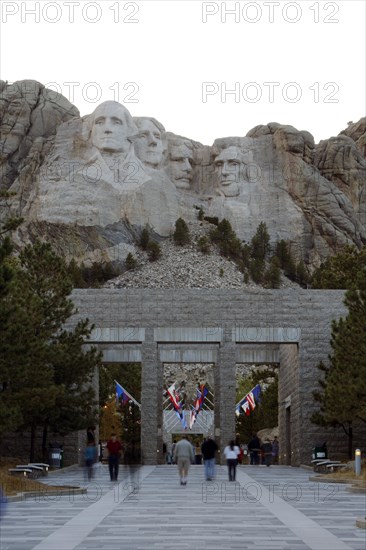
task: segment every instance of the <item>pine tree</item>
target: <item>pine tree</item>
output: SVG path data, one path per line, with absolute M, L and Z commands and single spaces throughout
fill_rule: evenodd
M 203 236 L 199 238 L 197 242 L 198 249 L 204 254 L 209 254 L 210 250 L 210 244 L 208 238 L 205 236 Z
M 16 427 L 31 430 L 30 461 L 34 459 L 34 442 L 37 428 L 44 427 L 44 451 L 46 447 L 47 429 L 51 425 L 61 433 L 81 428 L 95 415 L 94 405 L 95 395 L 88 385 L 100 360 L 100 354 L 93 348 L 85 352 L 84 345 L 91 329 L 86 320 L 78 322 L 72 331 L 65 331 L 62 326 L 74 312 L 74 305 L 68 297 L 73 287 L 67 273 L 67 267 L 63 260 L 55 255 L 49 245 L 37 242 L 32 246 L 27 246 L 20 252 L 18 264 L 14 259 L 15 270 L 10 289 L 5 301 L 10 314 L 6 328 L 6 343 L 3 349 L 1 364 L 1 379 L 6 382 L 1 395 L 1 401 L 16 409 Z
M 265 260 L 269 252 L 270 248 L 269 243 L 270 239 L 266 224 L 263 222 L 261 222 L 258 227 L 256 233 L 251 241 L 251 253 L 252 257 L 258 260 Z
M 298 283 L 304 287 L 306 287 L 309 281 L 309 277 L 304 263 L 301 259 L 296 265 L 296 279 Z
M 360 289 L 366 289 L 366 246 L 360 252 L 355 246 L 346 246 L 342 252 L 334 256 L 327 258 L 322 264 L 314 273 L 311 282 L 312 288 L 345 289 L 357 288 Z
M 15 270 L 11 263 L 11 255 L 13 248 L 11 241 L 8 235 L 5 236 L 0 244 L 0 335 L 1 333 L 0 343 L 0 434 L 16 429 L 22 420 L 19 403 L 14 399 L 10 390 L 11 376 L 20 365 L 14 363 L 9 359 L 9 355 L 13 350 L 13 342 L 12 337 L 14 333 L 18 334 L 22 329 L 21 324 L 14 327 L 13 323 L 15 306 L 13 304 L 11 298 L 12 282 L 15 275 Z
M 210 237 L 211 241 L 218 245 L 221 255 L 227 257 L 231 258 L 237 263 L 241 262 L 242 256 L 242 250 L 241 241 L 237 237 L 229 221 L 224 218 L 218 225 L 216 229 L 212 230 L 210 233 Z
M 181 218 L 180 218 L 176 220 L 175 225 L 175 231 L 173 235 L 173 239 L 175 244 L 181 246 L 188 244 L 190 241 L 190 236 L 188 227 L 185 221 Z
M 137 261 L 131 253 L 128 253 L 128 254 L 125 261 L 125 266 L 127 270 L 131 270 L 135 269 L 137 265 Z
M 156 261 L 160 258 L 161 254 L 161 248 L 157 242 L 153 241 L 149 241 L 147 249 L 148 254 L 150 262 L 151 261 Z
M 149 239 L 149 232 L 146 226 L 142 231 L 140 239 L 139 244 L 142 249 L 146 251 L 148 247 Z
M 349 310 L 347 317 L 338 321 L 333 321 L 332 326 L 331 346 L 332 352 L 329 358 L 329 365 L 319 364 L 318 368 L 325 375 L 319 382 L 322 391 L 314 393 L 314 398 L 320 405 L 320 410 L 312 416 L 312 421 L 317 424 L 332 426 L 341 426 L 348 437 L 348 448 L 349 458 L 352 458 L 353 448 L 353 426 L 355 422 L 366 422 L 366 291 L 351 290 L 346 292 L 345 303 Z
M 257 284 L 262 284 L 264 279 L 264 274 L 265 264 L 264 260 L 260 259 L 253 259 L 250 264 L 249 270 L 252 280 Z
M 281 240 L 276 243 L 275 247 L 274 254 L 279 260 L 281 269 L 285 269 L 289 262 L 291 257 L 289 246 L 287 241 L 283 240 Z
M 73 258 L 68 265 L 68 274 L 72 281 L 73 287 L 76 288 L 84 288 L 87 286 L 86 282 L 84 278 L 85 266 L 82 262 L 81 266 L 80 267 Z
M 275 255 L 271 260 L 270 265 L 266 271 L 264 275 L 264 281 L 267 288 L 280 288 L 281 278 L 280 263 L 277 257 Z

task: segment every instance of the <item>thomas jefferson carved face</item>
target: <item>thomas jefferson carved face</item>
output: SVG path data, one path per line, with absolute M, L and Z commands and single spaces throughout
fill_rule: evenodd
M 127 153 L 131 146 L 130 137 L 137 132 L 132 121 L 132 117 L 124 106 L 116 102 L 111 101 L 107 101 L 98 106 L 95 110 L 92 116 L 91 139 L 92 144 L 102 152 L 111 153 L 122 152 Z
M 167 171 L 170 178 L 176 186 L 177 188 L 186 189 L 190 188 L 192 177 L 192 172 L 193 154 L 191 149 L 183 142 L 180 144 L 172 144 L 169 149 L 169 162 L 167 167 Z
M 165 148 L 163 138 L 164 131 L 162 127 L 159 128 L 154 121 L 148 118 L 143 118 L 141 119 L 135 119 L 135 121 L 139 131 L 134 144 L 136 155 L 142 162 L 151 167 L 157 169 L 162 162 Z

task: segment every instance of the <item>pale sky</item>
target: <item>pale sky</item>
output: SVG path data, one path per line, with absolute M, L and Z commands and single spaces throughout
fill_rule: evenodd
M 355 122 L 366 114 L 365 1 L 267 1 L 213 2 L 166 0 L 106 1 L 73 0 L 1 1 L 0 78 L 11 82 L 24 79 L 33 79 L 61 92 L 85 115 L 93 111 L 98 103 L 111 99 L 119 101 L 127 107 L 133 116 L 154 116 L 170 131 L 209 145 L 218 137 L 243 136 L 256 125 L 277 122 L 312 132 L 316 142 L 339 133 L 351 121 Z

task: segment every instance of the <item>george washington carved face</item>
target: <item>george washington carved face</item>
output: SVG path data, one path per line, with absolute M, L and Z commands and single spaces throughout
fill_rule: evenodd
M 97 107 L 91 116 L 91 131 L 90 135 L 91 143 L 102 152 L 111 153 L 126 153 L 130 150 L 132 138 L 136 133 L 137 129 L 128 110 L 122 105 L 116 102 L 111 101 L 107 101 Z

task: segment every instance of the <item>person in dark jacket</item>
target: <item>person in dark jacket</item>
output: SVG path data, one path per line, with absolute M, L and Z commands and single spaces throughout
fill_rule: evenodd
M 95 445 L 96 441 L 95 440 L 95 426 L 91 426 L 87 428 L 87 445 L 90 444 L 90 443 Z
M 252 438 L 251 439 L 248 444 L 248 449 L 250 453 L 250 464 L 253 465 L 259 465 L 259 454 L 261 446 L 260 441 L 256 434 L 253 434 Z
M 219 449 L 216 443 L 213 439 L 209 437 L 203 443 L 201 449 L 204 462 L 205 475 L 206 481 L 212 481 L 215 476 L 215 452 Z
M 264 463 L 268 468 L 271 464 L 272 460 L 272 444 L 269 439 L 266 439 L 263 445 L 262 444 L 262 449 L 264 457 Z

